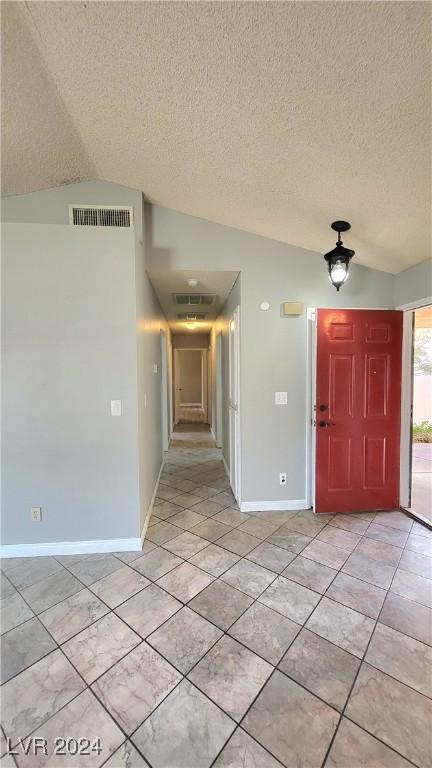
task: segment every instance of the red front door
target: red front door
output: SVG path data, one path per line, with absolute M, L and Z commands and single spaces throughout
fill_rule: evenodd
M 317 313 L 316 430 L 316 481 L 315 508 L 317 512 L 346 512 L 399 508 L 400 393 L 401 388 L 402 312 L 382 310 L 341 310 L 319 309 Z

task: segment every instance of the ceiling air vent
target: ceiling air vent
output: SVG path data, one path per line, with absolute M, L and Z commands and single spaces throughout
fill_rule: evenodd
M 209 306 L 213 304 L 216 298 L 216 294 L 192 294 L 176 293 L 172 295 L 174 303 L 178 305 L 194 305 L 192 306 L 202 305 Z
M 194 321 L 197 320 L 205 320 L 207 316 L 207 313 L 198 313 L 192 312 L 190 313 L 178 313 L 177 315 L 177 319 L 182 320 Z
M 104 206 L 74 205 L 69 205 L 69 222 L 74 225 L 89 226 L 120 227 L 133 227 L 133 208 L 121 206 L 114 207 Z

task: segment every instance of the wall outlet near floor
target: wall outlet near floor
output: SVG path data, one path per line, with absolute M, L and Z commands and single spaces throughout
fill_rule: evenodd
M 281 486 L 286 486 L 287 484 L 287 473 L 284 472 L 279 474 L 279 482 Z
M 41 522 L 41 507 L 31 507 L 31 520 L 34 522 Z

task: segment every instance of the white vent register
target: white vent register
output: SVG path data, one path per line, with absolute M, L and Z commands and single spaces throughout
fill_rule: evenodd
M 69 205 L 69 223 L 74 225 L 85 226 L 124 227 L 133 227 L 133 207 L 118 206 L 114 207 L 106 206 L 74 205 Z
M 172 296 L 173 300 L 176 305 L 190 305 L 195 306 L 202 305 L 209 306 L 213 304 L 216 298 L 216 294 L 193 294 L 173 293 Z

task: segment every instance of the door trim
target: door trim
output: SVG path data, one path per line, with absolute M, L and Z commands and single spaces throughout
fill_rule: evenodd
M 404 311 L 403 318 L 402 362 L 401 401 L 401 421 L 400 454 L 400 506 L 404 508 L 409 508 L 411 491 L 411 437 L 412 415 L 413 384 L 412 380 L 413 328 L 414 310 Z
M 215 342 L 215 375 L 214 379 L 215 387 L 215 410 L 216 444 L 218 448 L 223 448 L 223 404 L 222 381 L 222 333 L 221 331 L 216 335 Z
M 306 423 L 305 497 L 307 508 L 311 507 L 315 512 L 315 477 L 316 443 L 315 417 L 316 381 L 317 340 L 316 335 L 316 317 L 317 307 L 306 307 L 307 324 L 306 339 Z M 406 377 L 406 370 L 407 358 L 411 366 L 412 344 L 412 337 L 408 347 L 406 343 L 405 320 L 404 316 L 402 347 L 401 413 L 401 432 L 400 441 L 401 445 L 400 468 L 400 506 L 403 507 L 402 500 L 402 474 L 404 470 L 403 457 L 406 463 L 406 441 L 402 448 L 404 423 L 404 413 L 403 408 L 407 397 L 412 398 L 410 374 Z M 432 296 L 418 301 L 395 307 L 396 310 L 408 311 L 417 309 L 432 304 Z M 342 307 L 337 309 L 356 310 L 370 310 L 389 311 L 389 308 L 363 307 Z M 409 480 L 408 471 L 405 476 L 405 486 Z M 319 307 L 321 309 L 333 309 L 328 307 Z M 411 438 L 409 429 L 409 443 Z M 405 472 L 407 466 L 405 462 Z
M 316 308 L 307 308 L 306 364 L 306 447 L 305 468 L 306 472 L 305 483 L 305 497 L 307 508 L 312 508 L 315 512 L 315 470 L 316 438 L 315 423 L 316 357 L 317 353 L 316 334 Z
M 237 399 L 235 406 L 237 425 L 237 431 L 235 444 L 234 457 L 232 455 L 231 444 L 231 417 L 230 412 L 228 420 L 229 428 L 229 446 L 230 468 L 229 474 L 230 484 L 232 488 L 233 458 L 235 465 L 235 493 L 233 488 L 232 490 L 240 507 L 241 501 L 241 362 L 241 337 L 240 314 L 240 305 L 237 305 L 234 310 L 229 320 L 228 327 L 228 353 L 229 363 L 228 367 L 229 383 L 229 400 L 228 405 L 229 411 L 232 411 L 231 396 L 232 367 L 234 366 L 234 372 L 236 384 L 236 391 Z M 232 354 L 231 338 L 231 329 L 230 327 L 233 320 L 235 324 L 235 334 L 236 338 L 235 351 L 235 355 Z
M 162 421 L 162 451 L 167 452 L 169 445 L 169 436 L 170 432 L 168 399 L 169 395 L 168 380 L 168 351 L 167 336 L 164 330 L 161 329 L 160 333 L 161 343 L 161 399 Z
M 208 405 L 209 401 L 208 394 L 208 349 L 201 349 L 201 363 L 202 371 L 201 375 L 202 395 L 202 406 L 204 411 L 205 417 L 205 423 L 209 423 L 209 409 Z
M 412 357 L 413 353 L 413 323 L 415 310 L 432 305 L 432 295 L 423 299 L 396 306 L 397 310 L 403 311 L 402 370 L 401 395 L 401 432 L 400 455 L 400 507 L 409 512 L 411 476 L 411 438 L 413 387 Z M 429 526 L 431 523 L 426 521 Z

